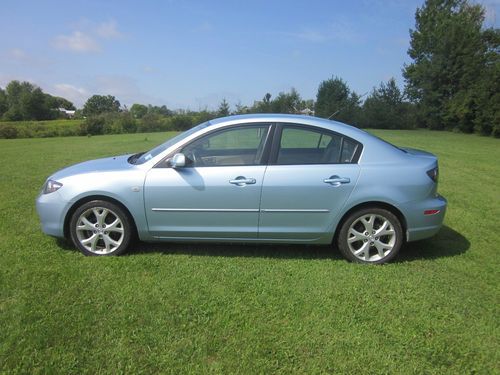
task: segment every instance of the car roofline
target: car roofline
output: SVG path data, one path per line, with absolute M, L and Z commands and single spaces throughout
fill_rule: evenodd
M 359 137 L 368 140 L 368 138 L 373 138 L 374 136 L 361 129 L 355 127 L 341 122 L 307 115 L 281 114 L 269 114 L 255 114 L 235 115 L 209 120 L 209 127 L 221 125 L 221 126 L 260 122 L 281 123 L 295 123 L 303 125 L 307 125 L 320 127 L 331 130 L 361 141 Z

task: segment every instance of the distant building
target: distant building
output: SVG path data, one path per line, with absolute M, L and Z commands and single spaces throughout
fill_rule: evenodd
M 73 118 L 75 116 L 75 112 L 77 111 L 73 110 L 69 110 L 62 108 L 58 108 L 59 111 L 63 113 L 64 113 L 67 118 Z
M 298 112 L 303 115 L 314 116 L 314 110 L 308 109 L 310 108 L 306 108 L 300 111 Z

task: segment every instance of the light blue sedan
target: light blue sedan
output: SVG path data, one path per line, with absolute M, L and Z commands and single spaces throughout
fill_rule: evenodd
M 120 156 L 84 162 L 61 170 L 49 177 L 35 203 L 45 233 L 53 236 L 70 238 L 85 255 L 116 255 L 124 252 L 135 236 L 143 241 L 254 242 L 267 243 L 334 244 L 348 260 L 364 263 L 384 263 L 394 258 L 404 243 L 430 237 L 438 232 L 443 222 L 447 201 L 437 193 L 438 163 L 436 156 L 424 151 L 398 148 L 362 130 L 337 122 L 306 116 L 265 114 L 226 117 L 201 124 L 144 153 Z

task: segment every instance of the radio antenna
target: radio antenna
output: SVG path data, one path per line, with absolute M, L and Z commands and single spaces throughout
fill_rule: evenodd
M 330 115 L 327 119 L 330 119 L 337 114 L 343 109 L 344 109 L 345 105 L 344 107 L 342 107 Z M 367 92 L 366 92 L 360 96 L 359 99 L 360 99 L 369 93 Z

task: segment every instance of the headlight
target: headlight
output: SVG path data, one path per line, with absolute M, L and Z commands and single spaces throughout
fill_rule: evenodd
M 62 183 L 52 180 L 48 180 L 45 185 L 43 191 L 44 194 L 47 194 L 52 193 L 56 191 L 62 187 L 63 185 Z

